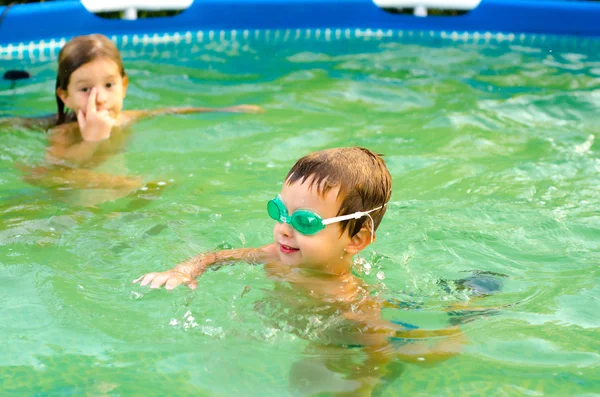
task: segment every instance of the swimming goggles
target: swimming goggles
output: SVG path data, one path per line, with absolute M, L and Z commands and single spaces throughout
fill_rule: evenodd
M 290 225 L 300 233 L 304 235 L 313 235 L 324 229 L 327 225 L 351 219 L 358 219 L 364 216 L 368 216 L 373 223 L 373 220 L 369 213 L 381 209 L 383 206 L 364 212 L 359 211 L 352 214 L 323 219 L 316 213 L 307 209 L 298 209 L 290 216 L 279 194 L 276 197 L 268 202 L 267 207 L 268 213 L 270 217 L 280 223 L 286 223 Z

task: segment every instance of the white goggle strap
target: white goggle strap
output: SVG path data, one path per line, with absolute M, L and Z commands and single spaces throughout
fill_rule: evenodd
M 364 216 L 368 216 L 371 221 L 372 230 L 371 239 L 371 243 L 373 242 L 374 232 L 374 221 L 370 213 L 383 208 L 386 204 L 378 207 L 374 209 L 367 211 L 362 211 L 356 212 L 352 214 L 335 217 L 326 219 L 322 221 L 322 225 L 326 225 L 343 221 L 353 219 L 358 219 Z

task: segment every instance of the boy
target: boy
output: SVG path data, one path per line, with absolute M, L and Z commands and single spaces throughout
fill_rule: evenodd
M 263 247 L 227 250 L 203 254 L 188 260 L 167 271 L 147 274 L 133 281 L 156 289 L 164 285 L 169 291 L 182 283 L 196 289 L 197 278 L 210 268 L 233 262 L 264 263 L 267 274 L 275 279 L 278 305 L 293 309 L 279 319 L 287 322 L 298 334 L 307 335 L 306 329 L 314 328 L 311 352 L 320 351 L 322 361 L 318 368 L 336 368 L 344 373 L 345 384 L 337 389 L 339 395 L 369 395 L 382 377 L 388 373 L 385 368 L 392 359 L 399 356 L 408 361 L 417 362 L 445 359 L 456 353 L 457 337 L 449 344 L 444 340 L 433 348 L 422 343 L 412 343 L 401 346 L 401 351 L 391 346 L 390 340 L 397 337 L 415 339 L 428 336 L 461 335 L 455 327 L 437 331 L 408 330 L 381 318 L 382 302 L 370 295 L 368 286 L 351 272 L 352 258 L 375 240 L 375 233 L 386 211 L 386 207 L 391 195 L 391 176 L 382 158 L 368 149 L 353 147 L 328 149 L 310 154 L 297 161 L 286 177 L 281 192 L 267 204 L 269 216 L 276 221 L 273 232 L 274 242 Z M 295 365 L 292 370 L 292 381 L 300 379 L 304 389 L 311 381 L 309 373 L 315 366 Z M 347 347 L 360 347 L 366 357 L 361 365 L 347 365 Z M 332 358 L 341 362 L 331 364 Z

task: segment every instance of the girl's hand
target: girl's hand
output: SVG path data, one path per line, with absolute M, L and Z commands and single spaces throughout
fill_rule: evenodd
M 93 87 L 88 98 L 86 111 L 85 113 L 80 109 L 77 114 L 77 118 L 83 140 L 89 142 L 97 142 L 110 138 L 112 128 L 115 124 L 116 120 L 110 116 L 107 110 L 97 111 L 96 104 L 97 92 L 97 88 Z
M 155 272 L 146 274 L 133 281 L 133 283 L 140 282 L 141 287 L 150 284 L 150 288 L 154 289 L 159 288 L 164 285 L 166 290 L 171 290 L 182 284 L 188 285 L 191 289 L 195 289 L 197 286 L 197 280 L 193 278 L 186 272 L 179 271 L 174 269 L 163 272 Z

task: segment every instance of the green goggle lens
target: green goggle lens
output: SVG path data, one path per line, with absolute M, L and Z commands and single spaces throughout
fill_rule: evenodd
M 282 222 L 286 219 L 285 218 L 282 214 L 281 210 L 275 202 L 275 200 L 270 200 L 267 205 L 267 210 L 270 217 L 278 222 Z
M 295 211 L 290 217 L 284 205 L 279 196 L 268 202 L 267 207 L 268 213 L 270 217 L 280 223 L 284 222 L 289 224 L 300 233 L 304 235 L 312 235 L 324 229 L 325 227 L 322 222 L 322 218 L 317 214 L 311 211 L 302 209 Z

